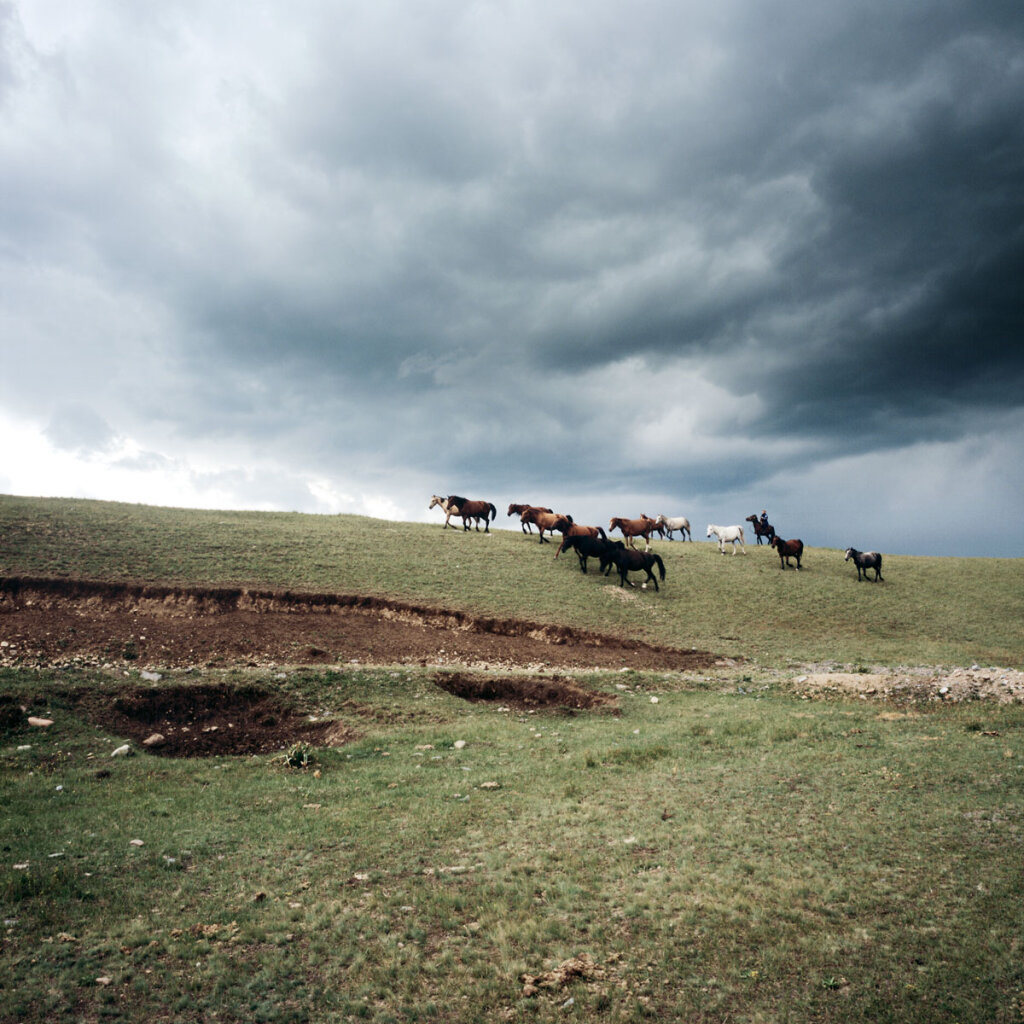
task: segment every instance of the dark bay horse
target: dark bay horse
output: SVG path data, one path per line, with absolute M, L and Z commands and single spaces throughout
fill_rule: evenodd
M 882 562 L 882 555 L 876 551 L 862 552 L 851 547 L 846 550 L 844 561 L 854 560 L 858 573 L 858 581 L 870 579 L 867 574 L 867 569 L 875 569 L 874 583 L 883 579 L 880 573 Z
M 612 561 L 619 571 L 621 587 L 628 583 L 632 588 L 636 585 L 627 579 L 629 571 L 642 571 L 647 574 L 643 586 L 649 581 L 653 582 L 656 591 L 660 589 L 652 569 L 657 566 L 661 580 L 665 580 L 665 569 L 664 562 L 658 554 L 651 552 L 643 552 L 628 548 L 621 542 L 612 542 Z
M 584 537 L 597 538 L 602 540 L 606 540 L 606 534 L 602 527 L 598 526 L 587 526 L 580 524 L 571 523 L 563 532 L 563 540 L 558 550 L 555 555 L 556 560 L 565 549 L 570 546 L 568 542 L 575 537 Z
M 606 575 L 613 563 L 613 556 L 617 548 L 623 548 L 622 542 L 612 542 L 603 537 L 581 534 L 567 534 L 563 539 L 563 543 L 559 550 L 575 550 L 579 561 L 581 572 L 587 574 L 587 562 L 590 557 L 598 558 L 600 562 L 600 571 Z
M 507 516 L 517 515 L 521 516 L 523 512 L 529 509 L 551 513 L 554 511 L 549 508 L 527 504 L 509 504 Z M 521 520 L 521 529 L 523 533 L 533 533 L 531 524 Z
M 760 545 L 764 536 L 769 544 L 776 534 L 774 527 L 769 523 L 762 524 L 759 518 L 755 515 L 746 516 L 746 520 L 752 524 L 756 537 L 756 543 Z
M 789 559 L 794 556 L 797 562 L 796 569 L 802 569 L 801 562 L 804 546 L 802 540 L 797 539 L 785 540 L 774 534 L 769 544 L 777 550 L 780 557 L 780 563 L 783 570 L 790 564 Z
M 484 532 L 489 533 L 489 521 L 496 520 L 497 510 L 493 504 L 484 500 L 469 500 L 459 496 L 452 495 L 448 497 L 448 506 L 454 506 L 455 514 L 463 519 L 464 531 L 469 531 L 469 519 L 475 520 L 475 529 L 479 532 L 479 524 L 482 519 L 486 527 Z
M 659 527 L 656 520 L 641 513 L 641 517 L 637 519 L 628 519 L 620 517 L 613 517 L 610 521 L 609 533 L 619 528 L 628 546 L 635 549 L 634 539 L 641 535 L 645 541 L 645 551 L 650 551 L 650 535 Z
M 539 543 L 550 543 L 544 536 L 545 531 L 550 532 L 558 531 L 563 532 L 573 524 L 573 520 L 571 516 L 553 513 L 533 508 L 528 508 L 521 513 L 521 522 L 537 525 L 539 533 Z

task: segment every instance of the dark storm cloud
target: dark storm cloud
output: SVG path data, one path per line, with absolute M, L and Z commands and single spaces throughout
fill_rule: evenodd
M 0 403 L 24 416 L 44 416 L 58 445 L 103 443 L 95 425 L 61 412 L 75 405 L 97 410 L 111 437 L 132 436 L 155 467 L 161 452 L 255 450 L 293 472 L 281 486 L 297 506 L 302 474 L 414 489 L 427 477 L 552 492 L 571 480 L 578 492 L 682 494 L 723 501 L 772 488 L 774 474 L 867 454 L 1018 432 L 1024 372 L 1018 292 L 1024 260 L 1024 21 L 1018 3 L 775 3 L 509 4 L 335 5 L 135 9 L 101 3 L 87 11 L 52 0 L 37 7 L 0 2 L 0 114 L 3 296 L 0 329 L 19 346 L 19 369 L 0 380 Z M 266 499 L 259 483 L 231 467 L 197 475 L 219 488 Z

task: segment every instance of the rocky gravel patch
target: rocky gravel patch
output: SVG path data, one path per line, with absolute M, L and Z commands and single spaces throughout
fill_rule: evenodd
M 887 668 L 874 666 L 868 671 L 854 670 L 852 666 L 808 665 L 792 679 L 792 685 L 803 695 L 810 697 L 829 695 L 855 696 L 866 700 L 960 702 L 981 700 L 1007 704 L 1024 702 L 1024 672 L 1004 667 L 946 667 L 924 666 Z

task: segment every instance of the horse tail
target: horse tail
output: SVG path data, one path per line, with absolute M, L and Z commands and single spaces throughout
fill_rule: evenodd
M 496 521 L 497 513 L 497 509 L 492 503 L 488 503 L 488 507 L 490 512 L 490 521 Z
M 661 581 L 664 581 L 666 577 L 665 565 L 661 557 L 657 554 L 653 554 L 654 563 L 659 567 Z
M 607 540 L 607 536 L 603 528 L 599 526 L 596 527 L 598 533 L 601 540 Z

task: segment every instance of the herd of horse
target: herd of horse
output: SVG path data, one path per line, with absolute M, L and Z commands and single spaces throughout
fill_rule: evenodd
M 589 558 L 597 558 L 603 575 L 608 576 L 613 566 L 619 570 L 620 586 L 635 585 L 627 579 L 630 571 L 644 571 L 646 575 L 643 586 L 650 580 L 658 591 L 658 581 L 653 570 L 657 569 L 661 580 L 665 581 L 665 566 L 660 556 L 650 550 L 651 537 L 656 533 L 671 540 L 677 530 L 683 539 L 693 541 L 690 523 L 686 517 L 648 516 L 642 513 L 639 518 L 612 517 L 607 532 L 601 527 L 577 524 L 570 515 L 555 512 L 549 507 L 513 503 L 508 506 L 507 516 L 519 515 L 522 533 L 532 535 L 536 526 L 539 544 L 551 543 L 546 534 L 561 533 L 562 540 L 554 558 L 568 550 L 574 550 L 585 575 Z M 489 523 L 497 518 L 497 509 L 492 503 L 453 495 L 445 497 L 433 494 L 428 510 L 439 507 L 445 515 L 445 530 L 453 517 L 461 519 L 464 531 L 471 530 L 471 522 L 478 532 L 483 521 L 485 533 L 489 532 Z M 765 540 L 779 554 L 781 570 L 794 567 L 791 558 L 796 560 L 795 568 L 800 571 L 804 545 L 801 539 L 782 539 L 767 520 L 751 515 L 745 519 L 752 524 L 758 546 Z M 737 543 L 742 554 L 746 554 L 744 528 L 740 525 L 708 524 L 706 537 L 716 539 L 721 554 L 729 543 L 735 556 Z M 868 569 L 874 569 L 874 582 L 881 580 L 882 555 L 876 551 L 862 552 L 851 547 L 846 550 L 845 561 L 853 560 L 860 580 L 868 580 Z M 607 534 L 619 530 L 624 540 L 611 540 Z M 635 540 L 644 538 L 644 551 L 637 550 Z

